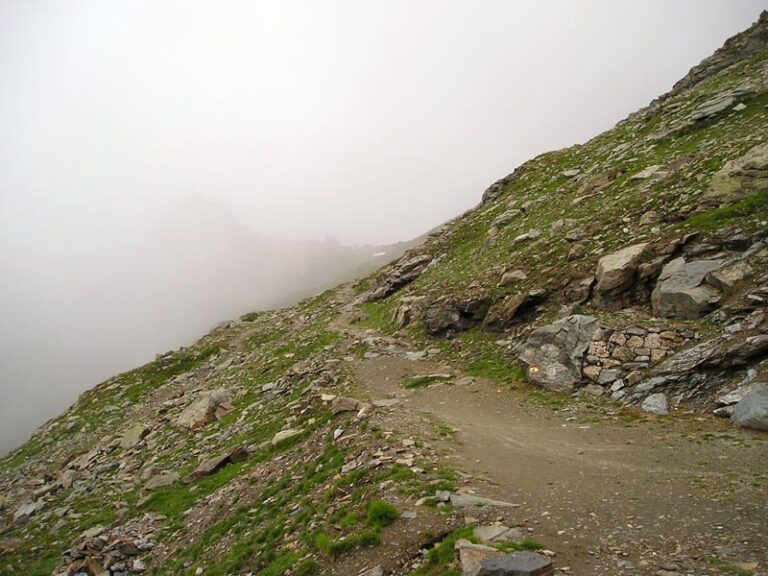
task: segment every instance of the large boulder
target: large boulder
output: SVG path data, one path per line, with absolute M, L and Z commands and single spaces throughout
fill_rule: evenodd
M 171 485 L 180 480 L 180 477 L 178 473 L 174 471 L 163 472 L 154 476 L 144 484 L 144 490 L 150 491 Z
M 438 336 L 448 332 L 457 332 L 466 330 L 482 322 L 489 310 L 492 302 L 490 298 L 483 294 L 473 294 L 450 298 L 444 297 L 425 304 L 422 316 L 422 320 L 426 332 L 433 336 Z
M 229 406 L 230 394 L 226 389 L 221 388 L 201 393 L 198 398 L 188 405 L 176 419 L 176 424 L 181 427 L 191 429 L 196 429 L 202 427 L 231 410 L 231 406 Z
M 720 301 L 721 296 L 719 290 L 705 282 L 707 276 L 721 268 L 722 260 L 699 260 L 687 262 L 682 256 L 668 263 L 663 269 L 652 294 L 651 300 L 654 314 L 661 317 L 688 319 L 695 319 L 701 317 L 715 308 Z
M 436 302 L 427 306 L 424 311 L 422 319 L 426 332 L 431 335 L 436 336 L 452 329 L 458 330 L 461 326 L 461 314 L 453 305 L 448 302 Z
M 621 294 L 632 288 L 637 276 L 637 270 L 648 243 L 642 243 L 630 246 L 611 254 L 602 257 L 598 262 L 596 273 L 596 279 L 595 294 L 598 305 L 605 309 L 614 310 L 622 307 Z
M 768 390 L 757 390 L 748 394 L 736 404 L 730 421 L 735 425 L 741 427 L 759 430 L 768 431 Z
M 591 341 L 599 327 L 598 319 L 592 316 L 580 315 L 573 315 L 537 329 L 533 331 L 518 349 L 519 361 L 525 367 L 529 381 L 546 389 L 558 392 L 572 392 L 575 386 L 582 378 L 582 359 Z

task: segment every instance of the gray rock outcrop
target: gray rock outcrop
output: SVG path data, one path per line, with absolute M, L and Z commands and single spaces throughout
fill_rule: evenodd
M 410 283 L 420 276 L 432 260 L 432 256 L 427 254 L 411 255 L 406 255 L 387 266 L 382 269 L 374 280 L 374 284 L 371 291 L 367 297 L 368 301 L 373 301 L 383 299 Z

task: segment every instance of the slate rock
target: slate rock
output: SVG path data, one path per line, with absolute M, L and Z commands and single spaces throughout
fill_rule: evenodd
M 425 309 L 422 320 L 427 333 L 434 336 L 441 334 L 451 329 L 458 328 L 461 324 L 461 316 L 458 310 L 453 306 L 446 302 L 438 302 L 430 305 Z
M 481 562 L 481 566 L 477 576 L 554 576 L 554 569 L 550 558 L 541 554 L 531 551 L 526 550 L 489 559 Z
M 335 415 L 344 412 L 350 412 L 352 411 L 357 412 L 362 407 L 363 403 L 358 400 L 352 398 L 337 396 L 331 401 L 331 412 Z
M 528 278 L 527 273 L 520 269 L 506 271 L 502 276 L 499 285 L 502 286 L 510 286 L 516 283 L 524 281 Z
M 473 536 L 483 543 L 503 542 L 512 541 L 521 541 L 524 537 L 520 529 L 516 528 L 511 528 L 501 524 L 493 524 L 477 526 L 473 529 Z
M 654 314 L 661 317 L 685 319 L 696 319 L 711 311 L 719 302 L 721 297 L 718 289 L 705 283 L 705 278 L 710 274 L 720 269 L 722 265 L 722 260 L 699 260 L 687 262 L 681 257 L 668 263 L 663 269 L 652 294 L 651 300 Z
M 768 391 L 768 383 L 764 382 L 754 382 L 745 384 L 726 394 L 719 396 L 716 400 L 717 404 L 721 406 L 728 406 L 733 405 L 741 401 L 746 396 L 752 392 L 763 390 Z
M 374 280 L 372 290 L 366 298 L 370 301 L 380 300 L 387 297 L 411 282 L 418 278 L 432 261 L 432 256 L 425 254 L 421 254 L 413 255 L 407 254 L 385 267 L 379 272 Z

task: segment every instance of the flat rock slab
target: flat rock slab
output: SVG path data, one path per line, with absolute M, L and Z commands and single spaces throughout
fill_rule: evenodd
M 549 557 L 530 551 L 522 551 L 482 561 L 480 569 L 476 576 L 554 576 L 554 571 L 551 560 Z
M 513 541 L 519 541 L 523 539 L 523 533 L 518 529 L 505 526 L 501 524 L 495 524 L 474 527 L 473 536 L 483 543 L 487 543 Z
M 180 479 L 179 473 L 174 472 L 165 472 L 157 475 L 153 477 L 144 485 L 144 489 L 148 491 L 163 487 L 172 485 Z
M 332 400 L 331 407 L 332 414 L 338 414 L 344 412 L 354 411 L 356 412 L 362 408 L 363 403 L 356 399 L 338 396 Z
M 472 495 L 452 493 L 450 496 L 450 502 L 455 506 L 461 507 L 482 506 L 507 507 L 513 507 L 514 505 L 510 503 Z
M 276 445 L 281 442 L 288 439 L 296 436 L 303 433 L 304 429 L 287 429 L 276 433 L 271 442 L 272 445 Z
M 193 480 L 198 479 L 213 474 L 227 465 L 239 462 L 245 460 L 249 455 L 248 450 L 242 446 L 238 446 L 229 452 L 225 454 L 206 459 L 190 474 L 189 478 Z

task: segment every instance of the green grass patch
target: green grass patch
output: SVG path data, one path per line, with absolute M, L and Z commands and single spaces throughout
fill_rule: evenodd
M 399 514 L 398 510 L 390 503 L 380 500 L 376 500 L 369 502 L 366 506 L 366 513 L 367 511 L 366 522 L 370 527 L 379 528 L 387 526 L 391 524 L 398 518 Z
M 731 205 L 717 208 L 698 214 L 693 215 L 685 221 L 685 226 L 698 229 L 711 230 L 719 228 L 733 221 L 747 218 L 768 219 L 768 190 L 764 190 L 740 200 Z

